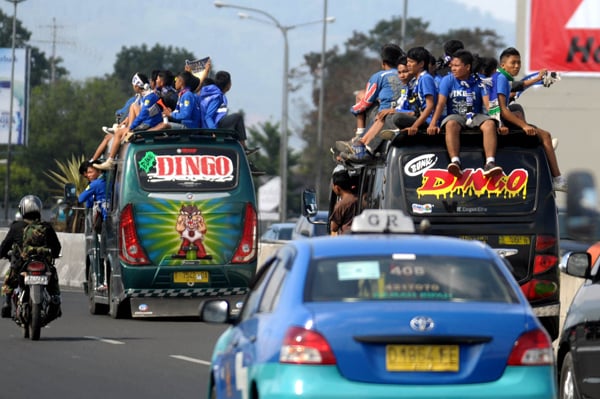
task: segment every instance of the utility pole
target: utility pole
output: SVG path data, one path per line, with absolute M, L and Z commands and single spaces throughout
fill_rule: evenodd
M 50 83 L 53 84 L 56 80 L 56 66 L 58 57 L 56 51 L 57 44 L 61 44 L 74 45 L 74 43 L 70 41 L 60 40 L 57 39 L 57 34 L 58 30 L 65 27 L 62 25 L 57 25 L 55 16 L 54 18 L 53 16 L 51 25 L 44 25 L 39 27 L 46 28 L 50 28 L 52 31 L 51 40 L 36 40 L 33 42 L 44 43 L 50 43 L 52 47 L 50 59 L 51 67 Z

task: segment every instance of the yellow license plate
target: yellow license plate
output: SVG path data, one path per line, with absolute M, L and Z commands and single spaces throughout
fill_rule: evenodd
M 190 271 L 188 272 L 174 272 L 173 279 L 175 283 L 184 283 L 188 284 L 193 283 L 205 283 L 209 282 L 209 273 L 206 271 Z
M 531 241 L 529 236 L 511 235 L 501 235 L 503 236 L 499 236 L 499 244 L 504 245 L 530 245 Z
M 426 371 L 437 372 L 452 371 L 456 372 L 459 371 L 459 345 L 386 345 L 386 367 L 387 371 Z

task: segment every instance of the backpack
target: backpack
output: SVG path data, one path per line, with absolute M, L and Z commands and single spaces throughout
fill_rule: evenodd
M 49 264 L 52 264 L 52 260 L 51 249 L 47 247 L 47 243 L 46 239 L 48 226 L 39 220 L 35 220 L 30 223 L 24 228 L 23 235 L 23 246 L 21 250 L 21 256 L 23 260 L 34 258 L 45 261 Z

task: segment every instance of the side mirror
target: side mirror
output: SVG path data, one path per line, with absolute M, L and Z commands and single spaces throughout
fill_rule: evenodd
M 589 253 L 585 252 L 570 252 L 565 254 L 561 260 L 559 267 L 562 271 L 569 275 L 576 277 L 585 278 L 589 278 L 589 273 L 591 262 L 591 257 Z
M 69 205 L 76 205 L 78 201 L 75 184 L 71 183 L 66 183 L 64 187 L 64 195 L 65 203 Z
M 312 189 L 307 189 L 303 191 L 302 198 L 302 209 L 303 215 L 309 218 L 316 215 L 318 211 L 318 207 L 316 197 L 316 192 Z

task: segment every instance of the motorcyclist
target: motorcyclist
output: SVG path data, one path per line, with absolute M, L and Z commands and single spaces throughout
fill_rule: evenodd
M 20 201 L 18 208 L 23 220 L 17 220 L 12 223 L 6 236 L 0 245 L 0 258 L 5 258 L 10 259 L 11 263 L 9 270 L 6 274 L 2 288 L 2 293 L 4 300 L 1 313 L 3 317 L 10 317 L 11 311 L 11 305 L 10 296 L 13 290 L 18 284 L 18 275 L 23 264 L 23 260 L 17 253 L 16 247 L 23 248 L 23 235 L 25 227 L 34 222 L 43 224 L 45 228 L 45 238 L 46 246 L 50 251 L 52 258 L 58 258 L 61 250 L 61 245 L 57 235 L 51 224 L 47 222 L 41 221 L 41 216 L 42 202 L 36 195 L 26 195 Z M 53 310 L 58 317 L 60 314 L 60 292 L 57 272 L 54 265 L 50 265 L 52 274 L 47 287 L 48 294 L 52 296 Z

